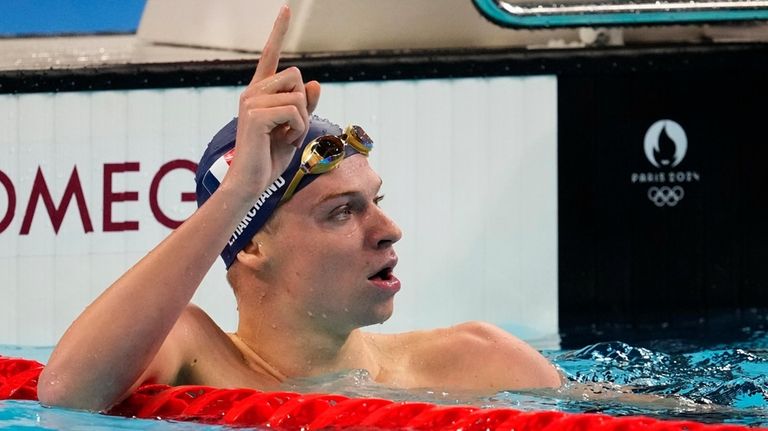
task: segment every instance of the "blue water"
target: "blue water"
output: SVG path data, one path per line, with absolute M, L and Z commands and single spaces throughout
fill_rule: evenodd
M 91 431 L 124 430 L 169 430 L 173 431 L 190 430 L 221 430 L 225 427 L 204 426 L 200 424 L 114 417 L 83 412 L 41 407 L 38 403 L 27 401 L 0 401 L 0 430 L 51 430 L 62 431 L 87 430 Z
M 286 390 L 340 393 L 351 396 L 373 396 L 401 400 L 420 400 L 443 404 L 472 404 L 487 407 L 509 407 L 525 410 L 556 410 L 572 412 L 600 412 L 615 415 L 645 415 L 660 418 L 688 419 L 705 422 L 768 426 L 768 333 L 754 330 L 733 343 L 671 339 L 636 342 L 606 341 L 571 350 L 547 350 L 543 353 L 559 367 L 568 378 L 568 383 L 558 390 L 501 392 L 491 397 L 478 397 L 454 393 L 392 390 L 374 384 L 365 372 L 358 371 L 293 382 Z M 61 409 L 43 408 L 33 401 L 0 401 L 0 430 L 110 430 L 115 429 L 220 430 L 224 427 L 172 422 L 118 418 Z M 30 358 L 44 361 L 51 350 L 0 346 L 0 354 Z

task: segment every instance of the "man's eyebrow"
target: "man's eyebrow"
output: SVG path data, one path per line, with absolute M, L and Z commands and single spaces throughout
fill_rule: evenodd
M 341 197 L 346 197 L 358 195 L 362 195 L 362 192 L 353 190 L 348 190 L 350 191 L 345 191 L 333 193 L 329 193 L 321 195 L 317 201 L 315 205 L 319 205 L 329 200 Z M 379 192 L 383 183 L 383 179 L 379 178 L 379 183 L 377 187 L 376 192 L 377 193 Z
M 344 192 L 330 193 L 321 195 L 316 204 L 319 205 L 325 202 L 336 198 L 357 195 L 362 194 L 357 191 L 346 191 Z

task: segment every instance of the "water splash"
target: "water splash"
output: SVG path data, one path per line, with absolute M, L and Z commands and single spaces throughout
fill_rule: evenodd
M 737 345 L 720 344 L 703 349 L 684 341 L 677 343 L 666 340 L 662 343 L 651 343 L 643 348 L 618 341 L 593 344 L 578 350 L 565 352 L 550 352 L 549 358 L 563 370 L 573 387 L 585 386 L 575 390 L 589 391 L 589 386 L 600 385 L 604 394 L 602 398 L 595 400 L 601 410 L 613 414 L 642 414 L 659 417 L 682 418 L 719 422 L 735 422 L 750 425 L 768 425 L 768 350 L 764 348 L 768 339 L 764 333 L 757 333 L 751 339 Z M 573 394 L 568 394 L 559 407 L 569 410 L 586 407 L 575 400 Z M 637 396 L 653 397 L 645 402 Z M 605 397 L 606 392 L 614 392 L 613 396 Z

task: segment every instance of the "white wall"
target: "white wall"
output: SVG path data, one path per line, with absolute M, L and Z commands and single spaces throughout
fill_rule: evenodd
M 405 236 L 397 247 L 401 259 L 397 272 L 404 285 L 397 298 L 395 317 L 380 330 L 395 331 L 446 325 L 470 319 L 487 320 L 505 326 L 526 339 L 557 332 L 557 226 L 556 79 L 550 77 L 373 82 L 325 85 L 318 113 L 339 123 L 361 123 L 377 144 L 370 160 L 384 180 L 385 208 L 401 226 Z M 0 95 L 0 179 L 12 182 L 16 203 L 10 208 L 8 187 L 0 180 L 0 224 L 10 210 L 14 219 L 0 234 L 0 344 L 52 345 L 81 310 L 111 282 L 169 232 L 150 211 L 150 184 L 162 165 L 176 159 L 196 161 L 213 134 L 235 114 L 240 88 L 219 88 Z M 43 174 L 57 208 L 73 169 L 76 165 L 93 231 L 86 234 L 74 197 L 56 234 L 42 199 L 37 204 L 28 234 L 20 234 L 38 166 Z M 223 265 L 217 262 L 194 299 L 228 331 L 235 327 L 234 299 L 224 279 Z M 181 201 L 180 193 L 194 191 L 193 173 L 177 168 L 162 179 L 158 195 L 159 208 L 171 218 L 182 220 L 195 210 L 194 203 Z M 104 232 L 104 164 L 138 162 L 138 170 L 113 174 L 112 192 L 137 191 L 139 199 L 112 203 L 112 221 L 139 221 L 139 231 Z

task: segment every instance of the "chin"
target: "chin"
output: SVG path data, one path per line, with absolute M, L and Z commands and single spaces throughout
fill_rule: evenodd
M 387 303 L 383 303 L 377 304 L 371 308 L 364 314 L 358 316 L 357 323 L 357 327 L 364 327 L 383 323 L 391 317 L 393 313 L 392 301 L 387 301 Z
M 370 324 L 380 324 L 386 321 L 392 316 L 393 312 L 393 301 L 390 300 L 383 304 L 379 304 L 376 308 L 373 313 L 373 317 L 375 321 Z

